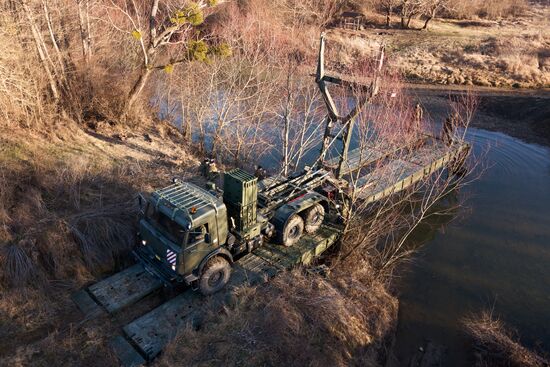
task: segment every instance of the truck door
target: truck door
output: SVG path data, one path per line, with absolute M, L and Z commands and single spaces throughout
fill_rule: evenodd
M 205 223 L 196 227 L 189 231 L 188 239 L 184 249 L 183 260 L 184 258 L 184 271 L 187 275 L 196 268 L 201 262 L 204 257 L 205 257 L 216 247 L 217 243 L 213 243 L 216 238 L 216 232 L 214 223 Z

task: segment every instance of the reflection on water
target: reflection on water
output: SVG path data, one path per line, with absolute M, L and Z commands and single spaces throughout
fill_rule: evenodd
M 494 306 L 495 313 L 518 331 L 524 343 L 550 351 L 550 149 L 524 143 L 500 133 L 471 129 L 468 138 L 474 145 L 474 153 L 488 162 L 483 175 L 460 193 L 467 198 L 464 218 L 446 225 L 450 218 L 423 225 L 411 239 L 415 245 L 423 244 L 415 260 L 400 280 L 400 317 L 395 352 L 404 366 L 412 354 L 428 339 L 448 347 L 444 366 L 471 366 L 471 353 L 468 340 L 461 328 L 460 319 L 470 313 Z

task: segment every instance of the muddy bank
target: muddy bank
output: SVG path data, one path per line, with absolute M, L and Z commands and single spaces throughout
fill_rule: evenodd
M 473 90 L 480 100 L 471 127 L 504 133 L 528 143 L 550 146 L 550 90 L 524 90 L 520 91 L 506 90 L 493 90 L 480 88 Z M 421 103 L 431 118 L 439 120 L 448 114 L 448 104 L 449 98 L 460 93 L 464 93 L 464 89 L 444 89 L 427 86 L 416 86 L 412 85 L 407 89 L 413 98 Z

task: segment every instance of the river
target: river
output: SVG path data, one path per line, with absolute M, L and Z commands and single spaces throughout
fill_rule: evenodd
M 475 117 L 467 138 L 474 145 L 474 154 L 484 160 L 482 175 L 459 193 L 465 204 L 454 217 L 422 225 L 411 238 L 411 246 L 417 246 L 418 250 L 411 264 L 407 265 L 397 281 L 400 303 L 399 320 L 394 351 L 399 365 L 408 365 L 411 356 L 428 341 L 445 347 L 443 366 L 471 366 L 474 360 L 470 341 L 460 324 L 463 318 L 484 309 L 493 309 L 493 313 L 514 329 L 527 346 L 550 353 L 550 148 L 544 145 L 550 136 L 550 97 L 520 97 L 520 102 L 513 96 L 482 96 L 479 111 Z M 445 96 L 419 91 L 415 96 L 435 115 L 442 115 Z

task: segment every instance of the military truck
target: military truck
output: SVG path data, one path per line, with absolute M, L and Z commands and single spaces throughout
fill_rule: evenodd
M 114 314 L 162 288 L 186 283 L 206 295 L 216 293 L 230 282 L 230 287 L 263 282 L 280 272 L 299 265 L 308 265 L 341 239 L 345 214 L 351 207 L 351 201 L 347 196 L 351 173 L 359 174 L 353 181 L 356 189 L 354 199 L 366 205 L 378 202 L 415 185 L 434 173 L 446 168 L 455 174 L 471 148 L 463 139 L 453 139 L 452 131 L 444 128 L 442 138 L 422 133 L 414 144 L 406 143 L 401 146 L 365 146 L 360 149 L 350 150 L 355 119 L 360 111 L 379 92 L 378 77 L 384 58 L 383 44 L 377 60 L 378 66 L 369 85 L 326 74 L 324 66 L 324 35 L 321 36 L 316 79 L 328 111 L 319 156 L 312 169 L 306 169 L 289 177 L 275 176 L 260 179 L 238 168 L 224 173 L 222 190 L 201 188 L 189 182 L 175 180 L 173 184 L 140 198 L 139 242 L 134 252 L 138 260 L 136 264 L 75 293 L 72 298 L 88 318 L 107 312 Z M 192 289 L 188 289 L 122 327 L 123 335 L 116 336 L 110 343 L 124 366 L 141 365 L 155 358 L 183 326 L 192 321 L 200 311 L 201 301 Z M 365 97 L 348 113 L 340 114 L 327 88 L 329 84 L 362 88 Z M 336 140 L 341 142 L 340 152 L 335 157 L 326 159 L 327 153 Z M 212 169 L 212 161 L 209 157 L 208 163 Z M 408 154 L 398 154 L 402 150 Z
M 168 187 L 153 192 L 148 199 L 140 197 L 142 216 L 139 223 L 139 240 L 141 244 L 135 251 L 136 256 L 167 283 L 182 282 L 194 286 L 206 295 L 219 291 L 228 282 L 233 262 L 244 254 L 249 253 L 269 241 L 288 247 L 294 245 L 301 237 L 304 232 L 313 234 L 320 228 L 328 212 L 337 208 L 328 195 L 337 189 L 330 182 L 330 174 L 326 171 L 307 172 L 285 180 L 264 180 L 260 186 L 256 177 L 240 169 L 234 169 L 224 174 L 223 190 L 209 191 L 191 183 L 178 180 Z

